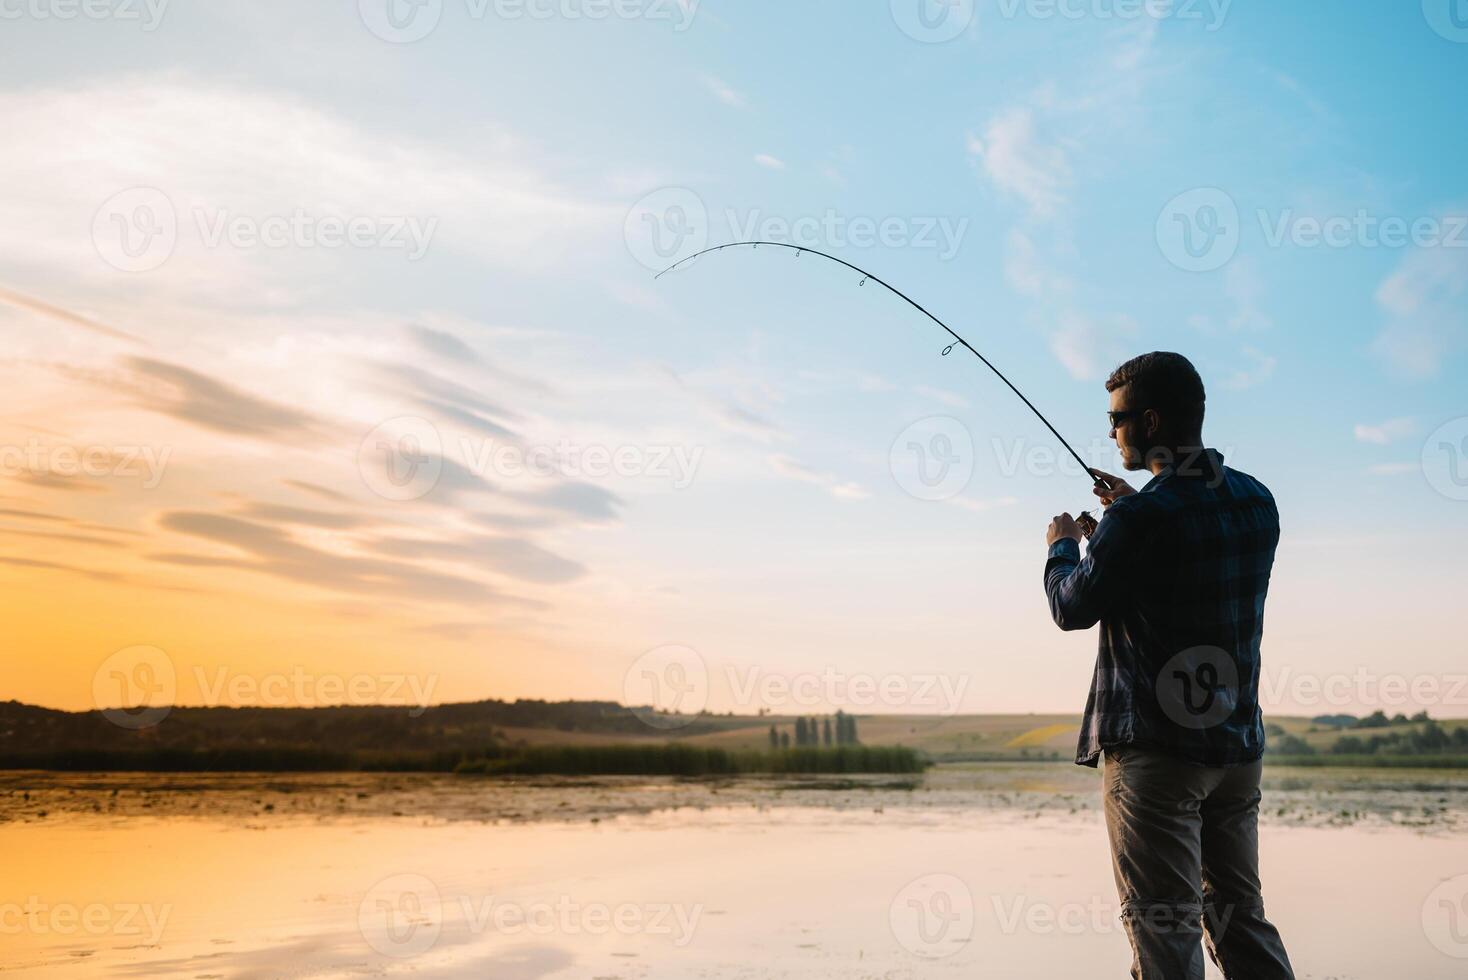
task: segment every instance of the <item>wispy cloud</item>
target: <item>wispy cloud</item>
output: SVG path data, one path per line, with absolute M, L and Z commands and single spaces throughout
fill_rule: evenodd
M 1423 378 L 1437 375 L 1447 357 L 1468 346 L 1468 248 L 1416 248 L 1406 254 L 1395 270 L 1377 289 L 1375 299 L 1387 322 L 1370 347 L 1397 373 L 1410 377 Z
M 1072 178 L 1067 154 L 1059 145 L 1046 141 L 1038 131 L 1034 110 L 1027 106 L 1012 106 L 990 120 L 982 134 L 969 134 L 966 145 L 972 162 L 1004 193 L 1016 196 L 1025 202 L 1033 216 L 1044 218 L 1052 216 L 1066 201 L 1066 193 Z
M 705 75 L 700 78 L 704 85 L 719 101 L 728 106 L 741 109 L 747 107 L 747 101 L 745 96 L 717 77 L 710 75 Z
M 844 481 L 833 475 L 816 471 L 788 455 L 774 454 L 767 458 L 771 467 L 778 474 L 787 478 L 821 487 L 837 498 L 847 500 L 860 500 L 868 498 L 870 494 L 856 482 Z
M 1414 420 L 1409 417 L 1401 417 L 1374 424 L 1357 424 L 1354 428 L 1354 437 L 1361 442 L 1378 445 L 1385 445 L 1412 434 L 1416 428 Z
M 1272 377 L 1277 366 L 1277 357 L 1251 346 L 1245 346 L 1240 353 L 1250 362 L 1249 366 L 1238 370 L 1223 379 L 1222 387 L 1233 390 L 1243 390 L 1262 383 Z
M 754 158 L 755 163 L 764 168 L 774 170 L 782 170 L 786 169 L 786 165 L 784 161 L 774 156 L 763 153 L 759 153 Z

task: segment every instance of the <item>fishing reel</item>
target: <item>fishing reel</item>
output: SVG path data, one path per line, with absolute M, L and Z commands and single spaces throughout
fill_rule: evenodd
M 1089 541 L 1098 526 L 1098 520 L 1087 511 L 1083 511 L 1077 516 L 1076 521 L 1084 537 Z

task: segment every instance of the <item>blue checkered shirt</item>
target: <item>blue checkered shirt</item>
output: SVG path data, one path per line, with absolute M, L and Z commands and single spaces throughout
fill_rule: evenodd
M 1279 532 L 1277 505 L 1267 488 L 1252 477 L 1224 465 L 1222 455 L 1207 449 L 1160 472 L 1137 493 L 1116 499 L 1106 510 L 1082 559 L 1077 541 L 1063 538 L 1050 547 L 1043 578 L 1053 620 L 1064 630 L 1087 629 L 1100 622 L 1099 651 L 1079 737 L 1076 763 L 1095 767 L 1102 749 L 1125 744 L 1142 744 L 1198 765 L 1223 766 L 1252 762 L 1263 755 L 1265 738 L 1258 696 L 1263 610 Z

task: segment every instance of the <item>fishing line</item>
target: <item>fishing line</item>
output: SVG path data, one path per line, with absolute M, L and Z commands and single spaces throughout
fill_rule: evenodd
M 875 275 L 840 258 L 815 249 L 780 242 L 760 241 L 746 241 L 729 243 L 704 249 L 677 261 L 654 277 L 656 279 L 703 255 L 741 246 L 751 246 L 755 251 L 762 245 L 793 250 L 797 259 L 806 251 L 849 268 L 863 277 L 858 285 L 864 286 L 869 280 L 880 285 L 912 306 L 939 326 L 953 338 L 953 342 L 942 349 L 942 356 L 948 356 L 956 346 L 962 346 L 984 363 L 1036 416 L 1076 460 L 1088 475 L 1092 469 L 1038 409 L 994 364 L 939 318 L 907 295 Z M 1092 477 L 1096 487 L 1107 489 L 1107 483 L 1099 477 Z

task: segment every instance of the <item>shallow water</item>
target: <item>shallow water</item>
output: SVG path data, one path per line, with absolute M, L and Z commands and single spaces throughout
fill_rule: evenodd
M 1127 965 L 1095 790 L 1097 775 L 1068 765 L 943 767 L 911 785 L 890 779 L 700 782 L 640 779 L 526 781 L 513 784 L 424 776 L 151 776 L 6 774 L 0 781 L 0 851 L 5 863 L 0 915 L 4 976 L 220 978 L 294 977 L 691 978 L 1122 977 Z M 1468 787 L 1455 773 L 1272 771 L 1268 775 L 1262 860 L 1269 915 L 1281 927 L 1301 978 L 1445 978 L 1468 976 L 1468 841 L 1463 832 Z

